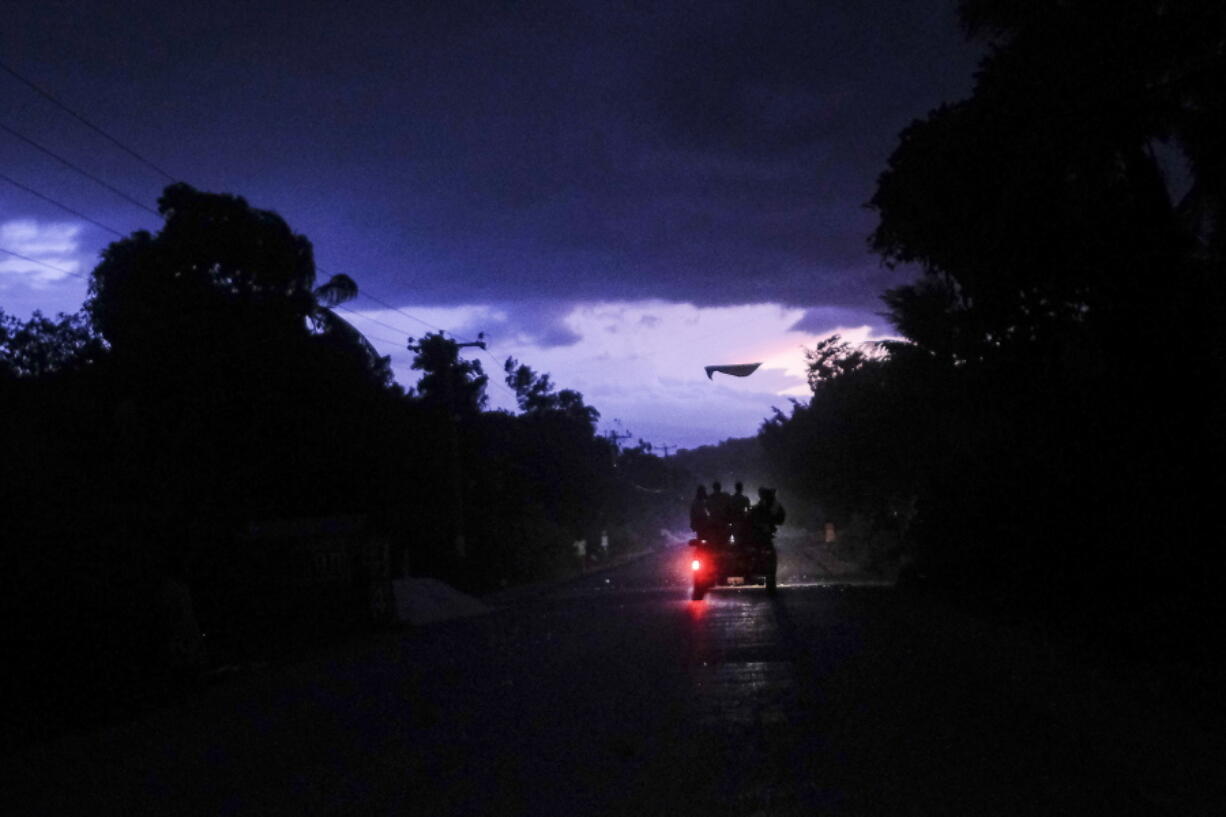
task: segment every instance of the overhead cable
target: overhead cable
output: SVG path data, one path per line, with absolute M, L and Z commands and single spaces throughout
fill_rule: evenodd
M 5 124 L 0 121 L 0 129 L 49 156 L 71 169 L 91 180 L 134 205 L 156 216 L 161 217 L 159 213 L 123 191 L 78 166 L 69 160 Z
M 75 216 L 119 237 L 124 237 L 123 233 L 84 214 L 10 177 L 6 174 L 0 172 L 0 178 L 16 187 L 53 205 Z
M 0 251 L 15 257 L 44 267 L 64 274 L 87 280 L 87 276 L 48 263 L 2 247 L 0 247 Z
M 429 328 L 442 332 L 448 331 L 431 323 L 415 316 L 359 288 L 359 295 L 363 296 L 414 321 L 422 324 Z
M 41 87 L 19 73 L 5 63 L 0 62 L 0 69 L 28 87 L 72 117 L 109 141 L 117 147 L 171 182 L 178 181 L 175 177 L 86 118 L 75 111 Z
M 12 76 L 71 115 L 80 122 L 106 138 L 122 150 L 156 171 L 170 181 L 176 181 L 176 178 L 82 116 L 6 64 L 0 61 L 0 69 Z M 0 128 L 80 174 L 100 185 L 134 205 L 154 215 L 162 217 L 157 211 L 25 135 L 0 122 Z M 1 173 L 0 178 L 82 219 L 122 238 L 122 233 Z M 359 294 L 418 323 L 440 332 L 449 332 L 402 309 L 360 288 Z M 404 331 L 388 324 L 381 324 L 397 331 Z M 327 272 L 322 266 L 316 265 L 321 272 Z M 468 340 L 449 333 L 461 340 Z
M 403 332 L 403 329 L 369 316 L 345 306 L 339 303 L 335 308 L 358 316 L 363 319 L 380 325 L 397 332 Z M 406 332 L 406 338 L 408 337 Z
M 160 218 L 161 213 L 22 133 L 1 122 L 1 129 L 132 204 Z M 169 180 L 175 181 L 174 177 L 74 111 L 0 61 L 0 68 L 58 106 L 83 124 L 105 137 L 118 147 L 155 170 Z M 123 233 L 88 216 L 4 174 L 0 174 L 0 178 L 21 189 L 117 236 L 122 237 Z M 397 307 L 360 287 L 359 294 L 407 318 L 436 331 L 449 334 L 461 341 L 468 340 Z M 405 330 L 354 310 L 341 308 L 364 319 L 398 332 Z M 327 272 L 323 267 L 317 265 L 318 271 Z

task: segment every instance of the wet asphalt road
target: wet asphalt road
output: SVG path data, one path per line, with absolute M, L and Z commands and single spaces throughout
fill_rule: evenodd
M 9 768 L 6 814 L 428 814 L 433 815 L 1154 814 L 1203 812 L 1211 801 L 1201 767 L 1187 759 L 1187 729 L 1158 713 L 1135 713 L 1041 649 L 1008 642 L 990 628 L 885 587 L 824 584 L 816 567 L 794 552 L 783 557 L 780 593 L 772 599 L 760 588 L 711 591 L 706 602 L 689 602 L 685 552 L 673 551 L 573 582 L 491 614 L 375 638 L 211 690 L 199 699 L 114 728 L 32 750 Z

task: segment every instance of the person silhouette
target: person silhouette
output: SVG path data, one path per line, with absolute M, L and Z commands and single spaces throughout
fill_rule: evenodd
M 734 486 L 734 492 L 729 498 L 730 519 L 732 536 L 737 544 L 744 544 L 746 539 L 747 518 L 751 505 L 750 499 L 744 495 L 742 482 L 737 481 Z
M 710 522 L 707 503 L 708 497 L 705 485 L 699 485 L 690 508 L 690 524 L 697 538 L 705 539 L 708 533 Z
M 778 526 L 784 522 L 786 515 L 784 508 L 777 502 L 775 489 L 760 487 L 758 492 L 760 501 L 750 509 L 747 521 L 751 545 L 772 550 L 774 546 L 774 536 Z
M 712 490 L 707 499 L 707 508 L 710 521 L 709 526 L 709 541 L 718 545 L 727 545 L 731 532 L 732 515 L 729 495 L 722 491 L 721 482 L 715 481 L 712 485 Z

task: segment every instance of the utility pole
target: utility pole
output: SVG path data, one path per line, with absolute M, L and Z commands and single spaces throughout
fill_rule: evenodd
M 663 449 L 664 453 L 664 458 L 668 458 L 670 450 L 677 448 L 679 446 L 666 444 L 661 444 L 656 447 Z
M 454 532 L 454 553 L 458 560 L 466 559 L 466 545 L 464 533 L 463 471 L 458 439 L 458 426 L 459 418 L 456 412 L 454 383 L 453 376 L 458 376 L 459 372 L 445 371 L 443 379 L 445 388 L 448 420 L 446 426 L 449 439 L 449 472 L 452 500 Z M 457 365 L 459 361 L 459 348 L 475 347 L 485 350 L 484 333 L 480 333 L 477 341 L 467 342 L 455 342 L 457 350 Z
M 613 443 L 614 447 L 611 453 L 613 467 L 616 467 L 617 455 L 620 450 L 620 441 L 632 437 L 632 433 L 628 432 L 619 434 L 611 429 L 607 434 L 608 439 Z

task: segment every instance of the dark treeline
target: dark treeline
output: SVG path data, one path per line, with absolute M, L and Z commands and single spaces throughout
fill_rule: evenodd
M 354 610 L 366 601 L 327 579 L 409 575 L 437 576 L 471 592 L 568 575 L 581 567 L 577 541 L 586 540 L 588 561 L 656 544 L 660 528 L 680 512 L 675 475 L 643 447 L 625 450 L 597 432 L 598 412 L 578 395 L 512 359 L 500 373 L 519 398 L 519 414 L 486 410 L 486 371 L 442 333 L 409 340 L 422 381 L 408 393 L 392 381 L 389 362 L 334 311 L 358 290 L 343 274 L 318 284 L 311 245 L 275 214 L 252 208 L 239 197 L 201 193 L 176 183 L 158 201 L 166 223 L 155 235 L 143 231 L 109 245 L 90 278 L 89 296 L 82 314 L 20 321 L 0 312 L 0 450 L 4 451 L 0 525 L 8 615 L 5 628 L 14 679 L 26 685 L 5 699 L 20 706 L 28 730 L 64 725 L 175 684 L 172 675 L 198 673 L 203 665 L 252 660 L 388 613 L 388 609 Z M 380 545 L 385 568 L 353 549 L 339 566 L 260 537 L 266 531 L 308 531 L 322 548 L 333 534 Z M 194 628 L 208 633 L 207 651 L 182 642 Z
M 880 217 L 871 245 L 888 263 L 919 265 L 920 280 L 885 293 L 888 316 L 906 340 L 859 351 L 832 339 L 810 353 L 812 401 L 765 423 L 760 437 L 773 462 L 834 517 L 860 516 L 908 545 L 909 575 L 986 605 L 1064 626 L 1076 623 L 1110 642 L 1185 653 L 1211 647 L 1201 625 L 1214 617 L 1223 562 L 1219 499 L 1222 450 L 1224 198 L 1226 194 L 1226 8 L 1215 2 L 1017 2 L 966 0 L 960 10 L 969 32 L 992 41 L 969 99 L 940 107 L 904 130 L 870 204 Z

